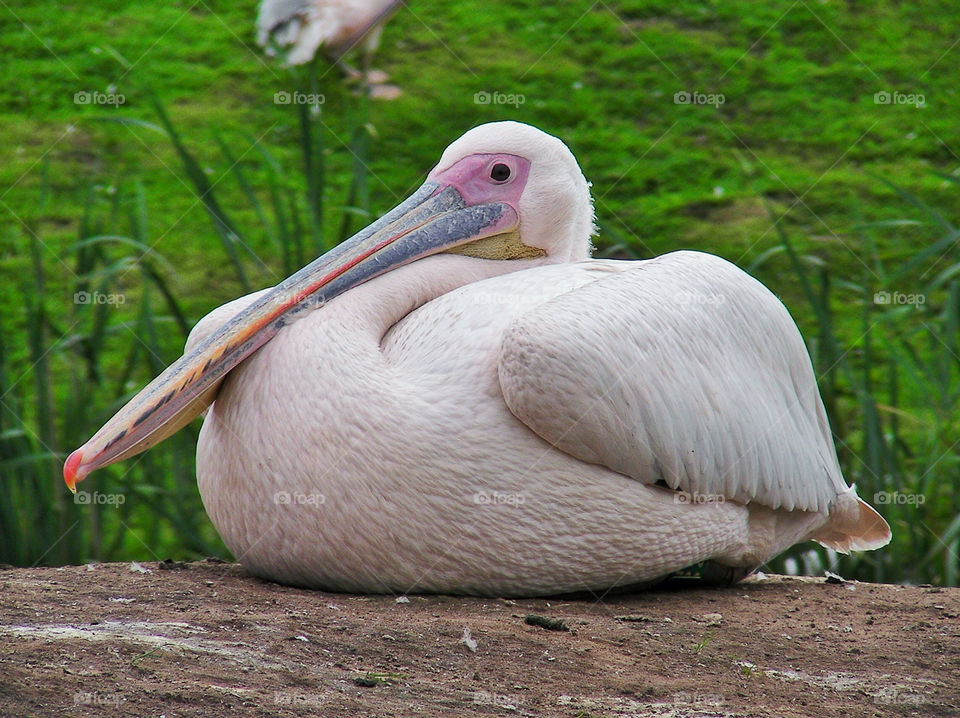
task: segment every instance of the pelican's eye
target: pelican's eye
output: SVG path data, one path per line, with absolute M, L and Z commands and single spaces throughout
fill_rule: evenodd
M 507 181 L 511 176 L 511 171 L 509 166 L 503 163 L 497 163 L 492 166 L 490 173 L 490 178 L 495 181 L 501 183 Z

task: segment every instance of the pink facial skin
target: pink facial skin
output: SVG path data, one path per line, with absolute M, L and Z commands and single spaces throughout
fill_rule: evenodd
M 516 210 L 527 181 L 530 169 L 530 162 L 526 159 L 512 154 L 474 154 L 460 160 L 445 170 L 431 172 L 426 181 L 456 187 L 468 206 L 497 202 L 509 204 Z M 505 180 L 498 180 L 491 177 L 494 167 L 503 164 L 510 169 L 509 177 Z

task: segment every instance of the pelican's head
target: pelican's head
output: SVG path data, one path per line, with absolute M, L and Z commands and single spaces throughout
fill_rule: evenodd
M 481 201 L 503 201 L 511 204 L 519 217 L 519 238 L 524 245 L 542 250 L 550 262 L 578 261 L 589 257 L 591 236 L 594 232 L 594 212 L 588 183 L 572 153 L 561 140 L 529 125 L 511 121 L 483 124 L 470 130 L 447 147 L 437 165 L 428 176 L 428 181 L 455 186 L 466 198 Z
M 517 267 L 530 267 L 530 262 L 557 263 L 588 258 L 594 216 L 588 186 L 573 155 L 560 140 L 530 126 L 514 122 L 498 122 L 475 127 L 448 147 L 424 184 L 406 200 L 365 229 L 278 284 L 167 369 L 127 403 L 95 436 L 69 456 L 64 467 L 65 482 L 71 489 L 91 471 L 143 451 L 178 430 L 210 404 L 220 381 L 229 371 L 273 337 L 287 323 L 373 277 L 422 258 L 447 251 L 486 261 L 528 260 Z

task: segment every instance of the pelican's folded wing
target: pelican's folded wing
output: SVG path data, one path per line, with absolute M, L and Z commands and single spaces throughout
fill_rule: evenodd
M 639 263 L 545 302 L 515 320 L 505 334 L 499 357 L 499 378 L 505 400 L 513 414 L 551 444 L 584 461 L 601 464 L 648 484 L 663 480 L 670 488 L 780 508 L 825 512 L 845 488 L 811 363 L 799 331 L 782 303 L 759 282 L 725 260 L 705 253 L 682 251 Z

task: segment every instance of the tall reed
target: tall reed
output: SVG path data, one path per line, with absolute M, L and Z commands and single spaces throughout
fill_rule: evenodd
M 815 252 L 803 253 L 771 213 L 788 265 L 815 317 L 815 327 L 804 327 L 846 478 L 857 485 L 859 493 L 886 517 L 894 536 L 886 549 L 844 557 L 822 548 L 797 547 L 773 563 L 773 568 L 831 566 L 849 576 L 876 581 L 910 581 L 956 585 L 960 568 L 960 498 L 956 489 L 960 457 L 960 416 L 956 413 L 960 392 L 960 258 L 956 252 L 960 233 L 948 219 L 902 188 L 884 180 L 916 217 L 859 224 L 844 239 L 857 254 L 862 270 L 858 278 L 839 276 L 829 261 Z M 909 229 L 921 230 L 934 238 L 898 266 L 890 266 L 877 247 L 880 236 Z M 776 254 L 766 253 L 750 268 L 762 276 L 765 264 Z
M 190 426 L 147 453 L 98 472 L 94 483 L 81 485 L 76 498 L 67 493 L 59 477 L 66 452 L 80 445 L 153 376 L 178 356 L 195 317 L 186 316 L 171 282 L 175 270 L 154 248 L 147 220 L 149 201 L 139 180 L 120 177 L 108 193 L 93 179 L 79 188 L 87 198 L 76 241 L 63 256 L 69 268 L 52 281 L 41 229 L 28 226 L 22 236 L 9 232 L 21 255 L 30 257 L 31 273 L 22 277 L 16 291 L 26 316 L 27 369 L 12 364 L 6 338 L 15 335 L 11 321 L 0 319 L 0 478 L 0 563 L 56 565 L 94 560 L 227 555 L 205 515 L 196 488 L 194 466 L 197 425 Z M 291 273 L 340 240 L 351 230 L 351 217 L 369 216 L 366 167 L 369 149 L 366 96 L 361 96 L 349 113 L 351 167 L 345 208 L 338 224 L 329 216 L 324 168 L 324 124 L 315 104 L 289 107 L 298 119 L 303 173 L 287 170 L 265 143 L 247 134 L 239 144 L 250 149 L 241 156 L 234 148 L 237 143 L 211 130 L 212 145 L 221 153 L 217 176 L 231 179 L 252 210 L 255 222 L 242 227 L 219 198 L 227 183 L 210 181 L 194 149 L 197 144 L 184 136 L 158 95 L 146 87 L 142 92 L 157 121 L 112 115 L 101 120 L 156 134 L 172 148 L 194 199 L 203 206 L 237 287 L 243 292 Z M 317 94 L 316 63 L 307 70 L 294 70 L 290 83 L 300 91 Z M 56 201 L 48 183 L 44 183 L 38 202 Z M 265 178 L 258 187 L 250 176 Z

